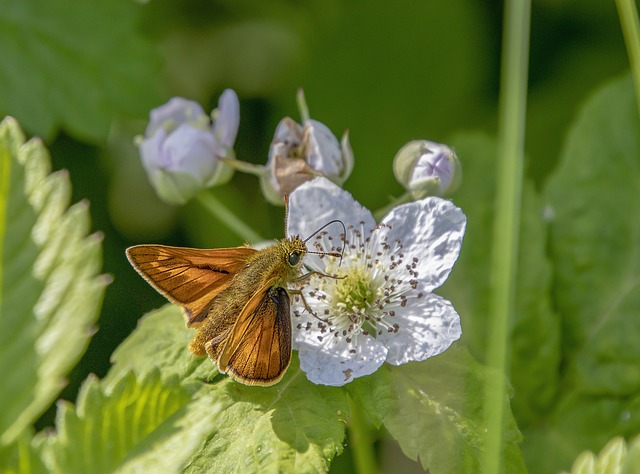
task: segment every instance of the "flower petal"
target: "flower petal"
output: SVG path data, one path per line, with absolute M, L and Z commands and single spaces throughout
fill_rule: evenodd
M 342 339 L 336 341 L 329 335 L 321 348 L 318 344 L 310 346 L 305 345 L 299 348 L 300 367 L 307 375 L 308 379 L 314 383 L 333 386 L 342 386 L 356 378 L 373 373 L 384 363 L 387 351 L 383 345 L 374 338 L 361 335 L 355 337 L 353 345 L 345 343 Z M 353 349 L 357 353 L 349 353 Z
M 219 146 L 211 132 L 194 128 L 187 124 L 183 124 L 167 137 L 162 150 L 166 160 L 168 156 L 169 163 L 163 167 L 170 171 L 177 171 L 189 174 L 204 184 L 208 181 L 220 162 L 217 157 L 219 153 Z
M 399 328 L 397 332 L 384 332 L 378 336 L 378 340 L 388 348 L 387 362 L 397 366 L 412 361 L 421 361 L 443 352 L 456 340 L 461 336 L 461 329 L 459 316 L 449 301 L 429 292 L 421 298 L 414 299 L 404 308 L 398 308 L 394 321 L 398 324 Z
M 303 184 L 290 195 L 288 214 L 288 235 L 298 235 L 304 238 L 311 236 L 321 227 L 332 220 L 339 220 L 344 223 L 363 226 L 366 232 L 370 232 L 375 226 L 375 221 L 370 211 L 361 205 L 347 192 L 326 178 L 320 177 Z M 340 241 L 343 230 L 340 225 L 333 225 L 324 229 L 336 241 Z
M 429 197 L 419 201 L 399 206 L 391 210 L 382 221 L 379 238 L 390 243 L 399 240 L 402 244 L 402 251 L 404 255 L 404 261 L 409 263 L 419 279 L 426 283 L 425 291 L 431 291 L 444 283 L 458 257 L 466 225 L 466 218 L 462 211 L 448 200 L 435 197 Z
M 178 97 L 174 97 L 170 101 L 163 105 L 154 109 L 150 113 L 150 121 L 145 132 L 145 137 L 152 137 L 156 131 L 163 128 L 168 132 L 173 130 L 183 123 L 198 121 L 203 119 L 209 120 L 198 102 Z
M 240 106 L 238 98 L 235 92 L 231 89 L 226 89 L 222 94 L 219 99 L 215 122 L 213 126 L 213 132 L 219 144 L 233 149 L 239 126 L 240 116 Z
M 310 119 L 305 122 L 304 137 L 307 160 L 309 166 L 323 175 L 336 179 L 340 177 L 344 168 L 339 142 L 326 125 L 313 119 Z

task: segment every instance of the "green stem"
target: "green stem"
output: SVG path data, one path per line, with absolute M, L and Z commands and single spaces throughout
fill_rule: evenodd
M 204 191 L 197 195 L 196 200 L 215 217 L 223 223 L 238 236 L 244 240 L 251 243 L 256 243 L 264 240 L 262 237 L 243 221 L 239 218 L 221 202 L 208 191 Z
M 299 87 L 296 97 L 299 110 L 303 125 L 310 117 L 309 110 L 304 93 L 304 89 L 300 88 Z
M 514 308 L 518 250 L 524 147 L 530 18 L 530 0 L 507 0 L 505 8 L 499 112 L 497 185 L 496 192 L 496 216 L 493 227 L 490 299 L 490 325 L 487 358 L 488 364 L 496 370 L 497 375 L 490 380 L 486 386 L 484 404 L 487 427 L 487 444 L 484 452 L 483 471 L 490 474 L 502 472 L 502 432 L 506 394 L 506 374 L 509 370 L 508 351 L 508 334 L 509 320 Z
M 353 453 L 354 458 L 355 470 L 356 474 L 374 474 L 378 472 L 375 454 L 372 443 L 370 426 L 360 408 L 353 400 L 350 396 L 348 396 L 350 412 L 350 418 L 348 426 L 348 432 L 349 444 Z
M 634 0 L 616 0 L 621 25 L 627 49 L 633 78 L 636 91 L 636 99 L 639 112 L 640 110 L 640 24 L 636 7 Z
M 265 166 L 242 161 L 235 158 L 227 157 L 221 159 L 224 163 L 231 167 L 235 170 L 254 175 L 261 176 L 267 173 Z

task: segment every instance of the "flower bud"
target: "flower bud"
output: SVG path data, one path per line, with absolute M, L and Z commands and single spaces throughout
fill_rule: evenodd
M 305 120 L 303 127 L 292 119 L 285 117 L 278 126 L 269 153 L 269 158 L 266 167 L 267 172 L 262 176 L 261 183 L 265 196 L 273 203 L 282 204 L 284 196 L 290 193 L 301 184 L 318 176 L 323 176 L 340 185 L 347 179 L 353 168 L 353 155 L 348 138 L 348 132 L 344 135 L 341 144 L 325 124 L 312 119 Z
M 456 190 L 460 184 L 462 175 L 460 162 L 454 151 L 446 145 L 424 140 L 416 140 L 408 143 L 399 150 L 394 159 L 393 167 L 396 178 L 412 195 L 414 199 L 421 199 L 427 196 L 441 196 L 450 194 Z
M 232 170 L 218 158 L 230 156 L 239 124 L 239 105 L 237 97 L 232 90 L 226 90 L 221 96 L 218 109 L 214 112 L 215 120 L 213 124 L 198 103 L 181 98 L 173 98 L 166 104 L 153 110 L 150 115 L 150 121 L 143 138 L 138 142 L 142 163 L 151 183 L 157 194 L 163 201 L 173 204 L 183 204 L 202 190 L 226 182 L 231 176 Z

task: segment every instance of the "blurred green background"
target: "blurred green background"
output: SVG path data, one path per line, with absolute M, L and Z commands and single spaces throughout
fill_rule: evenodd
M 403 191 L 393 178 L 391 163 L 396 151 L 410 139 L 422 138 L 446 143 L 456 132 L 478 130 L 495 134 L 498 94 L 503 3 L 495 0 L 365 1 L 312 0 L 263 2 L 259 1 L 152 0 L 143 4 L 122 0 L 40 2 L 35 0 L 6 0 L 0 10 L 0 114 L 15 116 L 28 134 L 40 136 L 50 148 L 55 169 L 68 168 L 73 185 L 73 200 L 89 199 L 94 230 L 104 233 L 104 271 L 114 276 L 105 298 L 98 330 L 60 397 L 73 400 L 80 384 L 90 372 L 104 377 L 112 351 L 133 329 L 142 314 L 165 303 L 130 267 L 123 252 L 128 245 L 151 242 L 199 247 L 235 246 L 243 242 L 194 203 L 178 209 L 159 203 L 146 180 L 132 139 L 143 133 L 149 110 L 178 95 L 198 101 L 210 112 L 223 88 L 234 88 L 241 100 L 241 121 L 236 150 L 239 159 L 264 164 L 275 128 L 284 115 L 299 119 L 295 99 L 296 88 L 303 86 L 312 117 L 328 125 L 338 137 L 348 128 L 357 165 L 345 186 L 364 205 L 375 210 Z M 614 3 L 571 0 L 540 0 L 533 3 L 526 145 L 526 173 L 539 189 L 554 167 L 568 125 L 575 116 L 578 105 L 597 85 L 628 70 L 628 62 Z M 264 236 L 276 238 L 283 236 L 284 211 L 263 201 L 256 177 L 236 174 L 229 184 L 215 190 L 215 195 Z M 41 419 L 40 428 L 53 423 L 53 408 Z

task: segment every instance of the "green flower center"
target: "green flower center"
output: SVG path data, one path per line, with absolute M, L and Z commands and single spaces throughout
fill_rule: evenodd
M 345 277 L 336 281 L 335 291 L 333 295 L 333 302 L 337 307 L 341 307 L 348 312 L 359 313 L 364 311 L 371 307 L 375 299 L 375 294 L 373 282 L 369 273 L 361 266 L 350 267 L 349 271 Z

